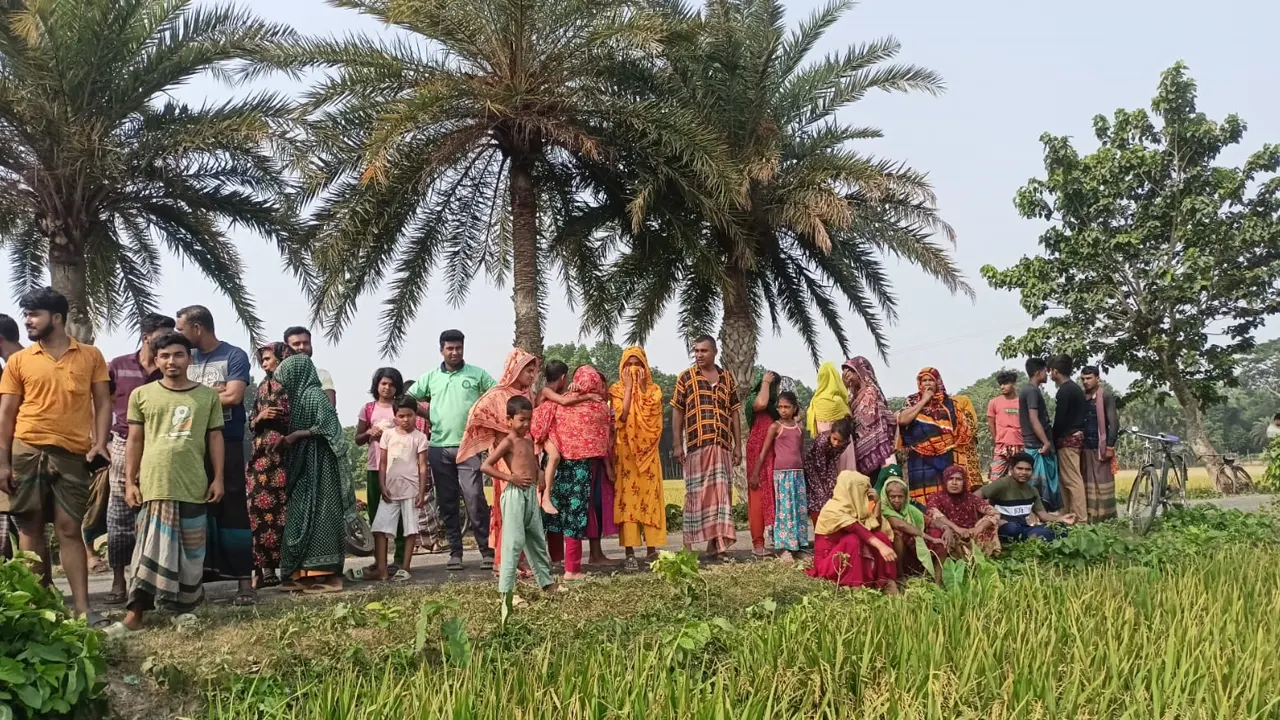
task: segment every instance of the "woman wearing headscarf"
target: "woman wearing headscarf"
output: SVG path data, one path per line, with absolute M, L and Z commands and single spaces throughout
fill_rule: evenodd
M 839 372 L 831 362 L 825 362 L 819 367 L 817 387 L 812 397 L 807 414 L 807 425 L 810 435 L 815 438 L 820 434 L 828 431 L 834 422 L 850 415 L 850 397 Z
M 867 358 L 856 356 L 845 361 L 842 367 L 842 379 L 850 397 L 850 410 L 854 425 L 854 439 L 842 460 L 841 469 L 854 469 L 872 479 L 873 487 L 880 489 L 884 481 L 887 462 L 893 457 L 897 426 L 895 414 L 889 409 L 886 398 L 879 386 L 875 372 Z M 852 467 L 848 466 L 844 459 L 852 453 Z
M 289 401 L 290 413 L 289 433 L 281 441 L 288 449 L 287 494 L 284 540 L 281 551 L 281 571 L 308 593 L 338 592 L 342 589 L 346 537 L 364 534 L 357 511 L 348 457 L 349 447 L 336 411 L 323 389 L 311 359 L 304 354 L 296 354 L 280 363 L 275 374 Z
M 889 594 L 897 594 L 897 556 L 893 548 L 893 531 L 884 519 L 879 498 L 866 477 L 853 471 L 844 471 L 839 474 L 833 496 L 823 507 L 815 527 L 814 563 L 808 573 L 811 577 L 827 579 L 846 587 L 877 587 Z
M 257 588 L 276 587 L 281 583 L 277 571 L 280 566 L 280 549 L 285 527 L 285 512 L 287 500 L 287 477 L 285 459 L 281 441 L 289 431 L 290 421 L 289 401 L 282 385 L 274 376 L 279 364 L 294 353 L 284 342 L 275 342 L 258 348 L 257 357 L 266 375 L 256 390 L 252 415 L 249 424 L 253 439 L 247 470 L 248 488 L 248 506 Z
M 765 371 L 753 386 L 749 397 L 753 400 L 745 409 L 749 432 L 746 447 L 746 467 L 750 469 L 755 467 L 763 449 L 770 425 L 779 418 L 777 411 L 777 400 L 780 392 L 794 392 L 794 380 L 772 371 Z M 748 476 L 748 520 L 753 546 L 753 555 L 766 558 L 769 554 L 765 547 L 766 530 L 772 525 L 775 514 L 775 500 L 773 482 L 773 455 L 772 451 L 764 458 L 758 476 Z
M 899 476 L 894 468 L 892 473 L 886 476 L 881 495 L 884 499 L 882 509 L 883 515 L 893 532 L 893 546 L 898 558 L 899 578 L 931 574 L 937 583 L 941 583 L 941 567 L 929 550 L 931 544 L 941 545 L 942 541 L 926 533 L 926 522 L 924 512 L 909 500 L 909 490 L 905 481 Z
M 911 500 L 924 505 L 933 494 L 942 492 L 941 482 L 943 471 L 955 464 L 954 459 L 957 440 L 972 432 L 967 419 L 957 411 L 954 401 L 948 394 L 938 371 L 928 366 L 917 374 L 917 392 L 907 399 L 907 406 L 897 415 L 901 442 L 908 452 L 907 477 Z
M 456 462 L 461 463 L 481 453 L 493 450 L 510 431 L 506 413 L 506 402 L 517 395 L 523 395 L 532 402 L 531 388 L 538 369 L 537 357 L 519 348 L 512 348 L 505 361 L 503 372 L 498 382 L 476 401 L 469 412 L 465 429 L 458 450 Z M 489 543 L 494 552 L 494 573 L 500 567 L 501 527 L 501 512 L 491 512 Z M 500 499 L 503 483 L 495 478 L 493 482 L 493 506 L 500 507 Z M 508 471 L 504 463 L 500 463 L 499 470 Z
M 547 534 L 558 534 L 564 537 L 565 581 L 582 580 L 582 541 L 611 535 L 614 504 L 611 479 L 613 471 L 609 457 L 614 444 L 613 433 L 614 420 L 611 408 L 606 401 L 588 400 L 571 406 L 543 403 L 535 411 L 531 434 L 536 444 L 554 444 L 560 458 L 550 491 L 551 501 L 557 513 L 544 513 L 543 522 Z M 582 395 L 605 396 L 603 377 L 595 368 L 584 364 L 575 371 L 572 383 Z
M 636 345 L 622 351 L 619 370 L 619 381 L 610 386 L 610 396 L 615 415 L 614 465 L 615 487 L 614 519 L 619 529 L 619 544 L 625 549 L 627 569 L 639 569 L 634 550 L 643 542 L 647 548 L 646 561 L 656 560 L 658 549 L 666 544 L 666 523 L 663 475 L 659 453 L 659 445 L 663 428 L 662 390 L 653 380 L 645 351 Z
M 975 546 L 988 556 L 995 556 L 1001 550 L 997 532 L 1000 516 L 985 499 L 970 491 L 964 469 L 958 466 L 951 466 L 944 473 L 944 491 L 930 496 L 925 515 L 928 534 L 943 541 L 932 548 L 939 560 L 947 558 L 966 559 L 972 555 Z

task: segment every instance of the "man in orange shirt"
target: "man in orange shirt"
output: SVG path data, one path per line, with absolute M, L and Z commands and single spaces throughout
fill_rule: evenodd
M 71 338 L 64 329 L 69 309 L 66 298 L 48 287 L 28 293 L 21 301 L 28 338 L 34 343 L 10 357 L 0 381 L 0 493 L 0 511 L 8 510 L 17 521 L 22 550 L 36 552 L 45 547 L 44 526 L 52 521 L 59 541 L 60 554 L 77 614 L 88 615 L 87 560 L 82 534 L 82 523 L 89 495 L 90 470 L 106 466 L 110 459 L 106 448 L 111 421 L 111 396 L 106 362 L 98 349 Z

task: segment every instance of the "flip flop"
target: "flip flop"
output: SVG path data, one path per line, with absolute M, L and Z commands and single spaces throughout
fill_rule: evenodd
M 118 621 L 111 624 L 102 630 L 106 637 L 116 639 L 124 637 L 136 633 L 142 632 L 141 628 L 137 630 L 130 629 L 121 622 Z
M 307 595 L 316 595 L 340 593 L 343 592 L 344 588 L 335 586 L 325 582 L 317 582 L 303 589 L 303 593 Z
M 111 591 L 104 596 L 103 603 L 110 606 L 117 606 L 125 604 L 128 598 L 128 594 L 127 591 Z
M 99 613 L 91 610 L 85 614 L 84 618 L 88 626 L 92 629 L 105 631 L 112 623 L 109 619 L 103 616 Z
M 358 568 L 345 569 L 344 576 L 347 581 L 355 583 L 360 583 L 365 581 L 365 575 L 367 568 Z
M 455 556 L 451 556 L 446 565 L 446 569 L 449 571 L 459 571 L 463 570 L 463 562 L 461 557 Z M 492 567 L 492 561 L 490 561 L 490 567 Z
M 271 588 L 281 586 L 281 580 L 278 575 L 272 574 L 270 575 L 263 575 L 258 585 L 262 588 Z
M 634 557 L 627 557 L 624 562 L 623 566 L 625 570 L 634 572 L 639 570 L 639 564 L 637 559 L 633 556 Z
M 494 569 L 494 559 L 493 555 L 487 555 L 482 557 L 481 565 L 481 569 Z M 461 562 L 460 558 L 458 562 Z
M 387 579 L 392 582 L 403 582 L 412 580 L 412 576 L 407 570 L 399 569 Z
M 246 592 L 238 592 L 232 600 L 232 605 L 235 607 L 249 607 L 257 605 L 256 591 L 248 591 Z
M 282 582 L 279 588 L 281 592 L 290 593 L 298 593 L 304 591 L 306 586 L 292 580 L 288 580 Z

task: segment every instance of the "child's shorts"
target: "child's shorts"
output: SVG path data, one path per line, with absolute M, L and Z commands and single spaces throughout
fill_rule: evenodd
M 418 513 L 415 499 L 405 499 L 407 500 L 389 501 L 383 500 L 379 505 L 371 528 L 372 532 L 395 536 L 397 531 L 397 526 L 403 523 L 403 535 L 408 536 L 419 534 Z

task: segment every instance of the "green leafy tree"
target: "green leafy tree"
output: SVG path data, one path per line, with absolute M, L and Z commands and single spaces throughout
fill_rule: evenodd
M 1237 358 L 1254 347 L 1256 329 L 1280 308 L 1280 183 L 1274 174 L 1280 163 L 1280 146 L 1266 145 L 1237 168 L 1215 164 L 1222 151 L 1241 142 L 1246 124 L 1234 114 L 1217 123 L 1196 108 L 1196 85 L 1181 62 L 1164 73 L 1150 112 L 1118 110 L 1111 119 L 1098 115 L 1093 122 L 1099 149 L 1082 157 L 1068 138 L 1043 134 L 1045 178 L 1032 180 L 1017 193 L 1016 204 L 1023 217 L 1051 223 L 1039 240 L 1045 254 L 1023 259 L 1007 270 L 986 266 L 981 273 L 993 288 L 1019 291 L 1023 308 L 1042 323 L 1019 338 L 1009 337 L 998 348 L 1004 357 L 1051 351 L 1098 361 L 1105 367 L 1125 366 L 1138 377 L 1129 390 L 1139 392 L 1167 386 L 1180 407 L 1189 441 L 1198 454 L 1209 456 L 1216 452 L 1204 426 L 1204 407 L 1220 399 L 1222 388 L 1237 385 Z M 1208 465 L 1216 472 L 1219 463 L 1211 457 Z
M 0 17 L 0 246 L 8 250 L 15 296 L 44 284 L 47 268 L 50 284 L 70 301 L 69 332 L 81 340 L 92 341 L 96 330 L 158 310 L 155 289 L 160 277 L 161 246 L 201 271 L 230 300 L 241 322 L 257 338 L 262 332 L 252 299 L 241 280 L 241 259 L 225 230 L 229 224 L 250 228 L 278 245 L 290 266 L 301 274 L 305 257 L 290 242 L 289 186 L 278 158 L 290 156 L 281 132 L 289 126 L 290 102 L 270 92 L 196 107 L 175 99 L 170 92 L 200 74 L 223 75 L 294 35 L 288 28 L 263 22 L 246 11 L 229 7 L 196 7 L 188 0 L 8 0 Z
M 577 197 L 577 166 L 586 161 L 614 164 L 620 148 L 641 154 L 661 145 L 676 174 L 714 178 L 716 143 L 693 124 L 694 116 L 634 90 L 651 66 L 647 52 L 668 29 L 655 16 L 623 0 L 329 0 L 332 6 L 351 9 L 404 32 L 395 39 L 379 43 L 364 37 L 309 39 L 279 49 L 275 66 L 293 72 L 319 68 L 327 74 L 302 97 L 303 109 L 309 115 L 314 169 L 307 189 L 318 202 L 306 237 L 319 278 L 314 288 L 315 311 L 335 339 L 350 322 L 361 297 L 389 280 L 390 295 L 381 314 L 385 353 L 399 350 L 434 273 L 442 272 L 451 302 L 463 303 L 474 278 L 482 272 L 501 285 L 511 276 L 516 345 L 541 356 L 548 276 L 554 271 L 564 278 L 570 303 L 580 289 L 598 284 L 604 251 L 593 237 L 555 243 L 548 241 Z
M 833 332 L 843 353 L 849 349 L 846 308 L 867 327 L 882 355 L 888 346 L 883 327 L 897 316 L 886 258 L 907 260 L 954 291 L 970 292 L 937 235 L 953 241 L 953 231 L 939 216 L 927 177 L 905 165 L 854 150 L 850 143 L 882 136 L 878 129 L 851 125 L 836 116 L 872 91 L 939 93 L 943 83 L 936 73 L 920 67 L 890 63 L 900 49 L 894 38 L 871 41 L 811 62 L 811 51 L 853 3 L 831 2 L 789 31 L 780 0 L 709 0 L 700 12 L 673 2 L 667 7 L 688 30 L 665 45 L 660 91 L 712 126 L 744 178 L 741 192 L 730 204 L 714 209 L 705 199 L 713 193 L 693 190 L 651 165 L 662 157 L 636 157 L 595 189 L 600 202 L 583 213 L 624 238 L 611 285 L 624 291 L 596 295 L 587 303 L 586 323 L 611 331 L 613 323 L 625 321 L 629 339 L 643 342 L 669 305 L 677 304 L 685 337 L 711 332 L 720 316 L 721 362 L 746 386 L 766 322 L 778 333 L 784 321 L 797 330 L 816 365 L 820 326 Z

